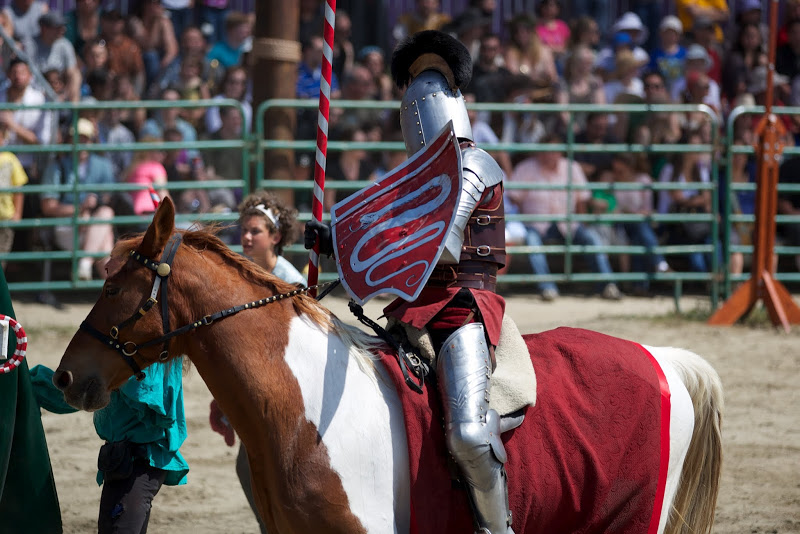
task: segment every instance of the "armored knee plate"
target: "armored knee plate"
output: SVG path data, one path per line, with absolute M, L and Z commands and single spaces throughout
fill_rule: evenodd
M 493 534 L 507 532 L 510 521 L 504 465 L 507 454 L 500 438 L 500 419 L 497 413 L 489 408 L 489 397 L 492 363 L 483 326 L 477 322 L 459 328 L 445 341 L 437 358 L 437 372 L 445 417 L 447 446 L 460 468 L 470 495 L 478 526 L 486 529 Z

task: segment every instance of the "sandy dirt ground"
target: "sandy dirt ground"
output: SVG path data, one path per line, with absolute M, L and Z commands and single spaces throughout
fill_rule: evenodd
M 800 533 L 800 394 L 797 387 L 800 374 L 800 325 L 787 335 L 766 323 L 720 328 L 676 316 L 674 301 L 668 298 L 640 299 L 629 298 L 611 303 L 597 299 L 564 297 L 553 303 L 543 303 L 533 296 L 508 296 L 508 312 L 524 332 L 540 331 L 563 325 L 587 328 L 652 345 L 681 346 L 704 356 L 719 371 L 725 388 L 724 451 L 725 455 L 715 533 Z M 149 531 L 153 533 L 255 533 L 259 531 L 233 471 L 237 447 L 228 448 L 220 436 L 211 431 L 208 422 L 210 395 L 200 376 L 192 369 L 185 378 L 185 397 L 189 436 L 182 450 L 191 467 L 188 486 L 164 487 L 155 500 Z M 94 430 L 90 413 L 55 415 L 44 411 L 42 416 L 55 475 L 66 534 L 95 532 L 100 489 L 95 482 L 96 454 L 101 443 Z M 16 313 L 29 335 L 28 361 L 31 366 L 41 363 L 55 368 L 74 331 L 89 309 L 89 304 L 72 303 L 64 313 L 26 302 L 14 302 Z M 331 296 L 324 301 L 342 320 L 353 322 L 344 299 Z M 690 313 L 708 306 L 707 301 L 687 298 L 681 301 L 681 311 Z M 382 302 L 366 306 L 367 315 L 377 319 Z

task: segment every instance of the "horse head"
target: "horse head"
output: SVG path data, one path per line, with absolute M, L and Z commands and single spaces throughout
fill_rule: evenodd
M 179 262 L 176 255 L 170 268 L 161 267 L 160 271 L 147 267 L 147 261 L 157 265 L 168 242 L 175 233 L 174 217 L 175 211 L 172 201 L 167 197 L 160 204 L 150 225 L 144 235 L 121 241 L 116 246 L 107 265 L 108 276 L 97 301 L 70 342 L 54 375 L 53 382 L 63 393 L 67 402 L 77 408 L 92 411 L 102 408 L 109 403 L 111 391 L 123 385 L 130 377 L 160 359 L 165 361 L 161 346 L 154 345 L 139 349 L 138 347 L 163 334 L 162 309 L 150 298 L 161 299 L 154 289 L 154 279 L 162 285 L 175 278 L 171 272 Z M 168 357 L 181 353 L 174 349 Z

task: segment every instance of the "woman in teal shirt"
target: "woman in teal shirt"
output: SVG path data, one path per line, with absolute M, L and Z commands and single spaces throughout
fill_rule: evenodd
M 94 413 L 94 424 L 98 436 L 107 442 L 101 447 L 98 462 L 97 484 L 103 486 L 98 523 L 98 534 L 114 532 L 146 533 L 153 499 L 163 485 L 184 485 L 189 468 L 179 449 L 187 437 L 182 384 L 182 359 L 177 359 L 166 363 L 156 363 L 145 370 L 146 377 L 141 381 L 131 378 L 119 390 L 112 392 L 109 405 Z M 66 403 L 61 392 L 52 383 L 53 370 L 39 364 L 31 370 L 31 378 L 39 406 L 54 413 L 72 413 L 78 411 Z

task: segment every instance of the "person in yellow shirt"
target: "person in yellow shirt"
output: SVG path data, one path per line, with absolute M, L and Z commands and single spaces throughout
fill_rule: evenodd
M 23 186 L 28 183 L 28 176 L 16 156 L 10 152 L 0 152 L 0 188 Z M 0 221 L 17 221 L 22 218 L 23 206 L 23 192 L 0 193 Z M 14 230 L 5 225 L 0 225 L 0 254 L 7 254 L 12 248 L 14 236 Z M 6 123 L 0 117 L 0 145 L 4 142 L 7 132 Z M 4 270 L 6 261 L 2 261 L 2 267 Z M 7 110 L 0 113 L 9 113 Z
M 691 32 L 693 27 L 694 20 L 700 17 L 710 19 L 714 24 L 714 29 L 717 42 L 723 42 L 724 37 L 722 25 L 726 25 L 730 16 L 730 11 L 726 0 L 676 0 L 675 4 L 676 8 L 676 13 L 682 24 L 685 32 Z

